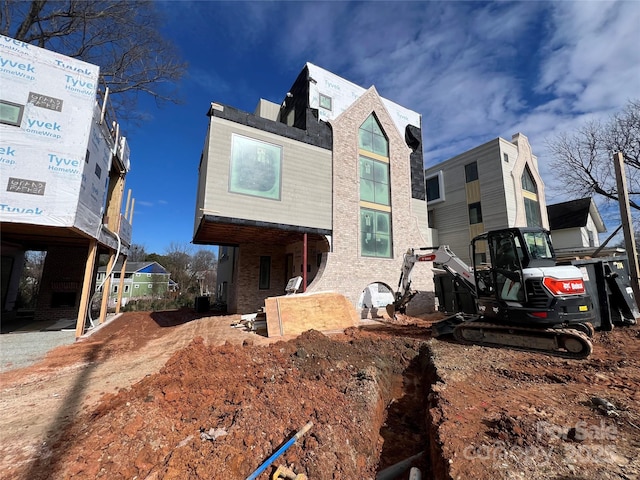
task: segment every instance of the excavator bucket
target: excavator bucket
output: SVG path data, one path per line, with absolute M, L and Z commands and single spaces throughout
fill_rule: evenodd
M 391 318 L 395 318 L 396 311 L 395 304 L 393 303 L 386 305 L 386 311 L 389 317 Z

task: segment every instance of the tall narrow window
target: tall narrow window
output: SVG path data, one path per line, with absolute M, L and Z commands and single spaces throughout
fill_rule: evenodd
M 473 181 L 478 180 L 478 175 L 477 162 L 472 162 L 472 163 L 465 165 L 465 173 L 466 183 L 469 183 Z
M 388 141 L 374 115 L 370 115 L 360 128 L 359 133 L 359 169 L 360 191 L 360 218 L 361 256 L 390 258 L 392 254 L 390 174 L 389 164 Z
M 527 165 L 523 173 L 521 182 L 523 191 L 524 203 L 527 226 L 533 227 L 535 226 L 539 227 L 542 226 L 542 222 L 537 192 L 537 187 L 528 165 Z
M 270 289 L 270 278 L 271 260 L 271 256 L 261 256 L 260 259 L 259 282 L 259 289 Z
M 469 213 L 469 220 L 471 225 L 475 224 L 482 223 L 482 213 L 481 206 L 480 202 L 476 202 L 468 205 Z
M 389 172 L 389 164 L 363 156 L 360 156 L 360 200 L 385 205 L 390 205 Z
M 442 169 L 436 173 L 426 178 L 425 183 L 426 188 L 427 200 L 429 203 L 433 203 L 440 202 L 445 200 L 444 195 L 444 187 L 443 174 Z

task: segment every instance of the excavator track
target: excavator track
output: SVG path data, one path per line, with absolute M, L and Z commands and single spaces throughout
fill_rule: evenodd
M 453 330 L 453 336 L 459 342 L 484 346 L 497 347 L 504 347 L 527 351 L 544 353 L 565 358 L 580 359 L 588 357 L 592 351 L 592 344 L 587 335 L 580 331 L 570 328 L 555 329 L 551 328 L 539 329 L 480 322 L 464 322 L 457 325 Z

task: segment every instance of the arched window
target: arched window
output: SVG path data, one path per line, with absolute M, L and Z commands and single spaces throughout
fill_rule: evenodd
M 535 226 L 539 227 L 542 226 L 542 222 L 538 197 L 538 192 L 536 183 L 532 175 L 528 165 L 526 165 L 521 180 L 522 185 L 527 226 L 533 227 Z
M 359 169 L 360 191 L 360 218 L 361 256 L 390 258 L 392 254 L 391 235 L 391 205 L 388 140 L 373 113 L 365 121 L 359 129 Z

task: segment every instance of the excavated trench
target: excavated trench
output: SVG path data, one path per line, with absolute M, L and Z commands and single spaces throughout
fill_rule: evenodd
M 438 379 L 429 346 L 424 344 L 416 357 L 412 359 L 401 375 L 393 375 L 390 379 L 390 400 L 383 415 L 384 421 L 380 428 L 380 435 L 383 440 L 376 480 L 404 480 L 412 478 L 410 474 L 413 468 L 420 476 L 414 478 L 430 479 L 449 478 L 437 444 L 430 409 L 433 403 L 432 386 Z
M 269 467 L 260 478 L 271 478 L 277 466 L 284 465 L 312 479 L 350 480 L 356 478 L 376 478 L 380 480 L 408 479 L 410 466 L 419 467 L 423 479 L 449 479 L 435 440 L 437 432 L 430 411 L 434 410 L 432 386 L 437 379 L 425 329 L 407 330 L 394 326 L 369 332 L 355 328 L 336 337 L 309 330 L 294 339 L 265 346 L 239 345 L 207 346 L 200 337 L 173 355 L 160 371 L 117 393 L 106 395 L 97 406 L 80 415 L 57 435 L 57 439 L 47 446 L 47 453 L 13 478 L 45 479 L 152 478 L 176 479 L 195 478 L 245 478 L 260 466 L 304 425 L 312 421 L 313 427 Z M 400 463 L 421 453 L 409 463 Z

